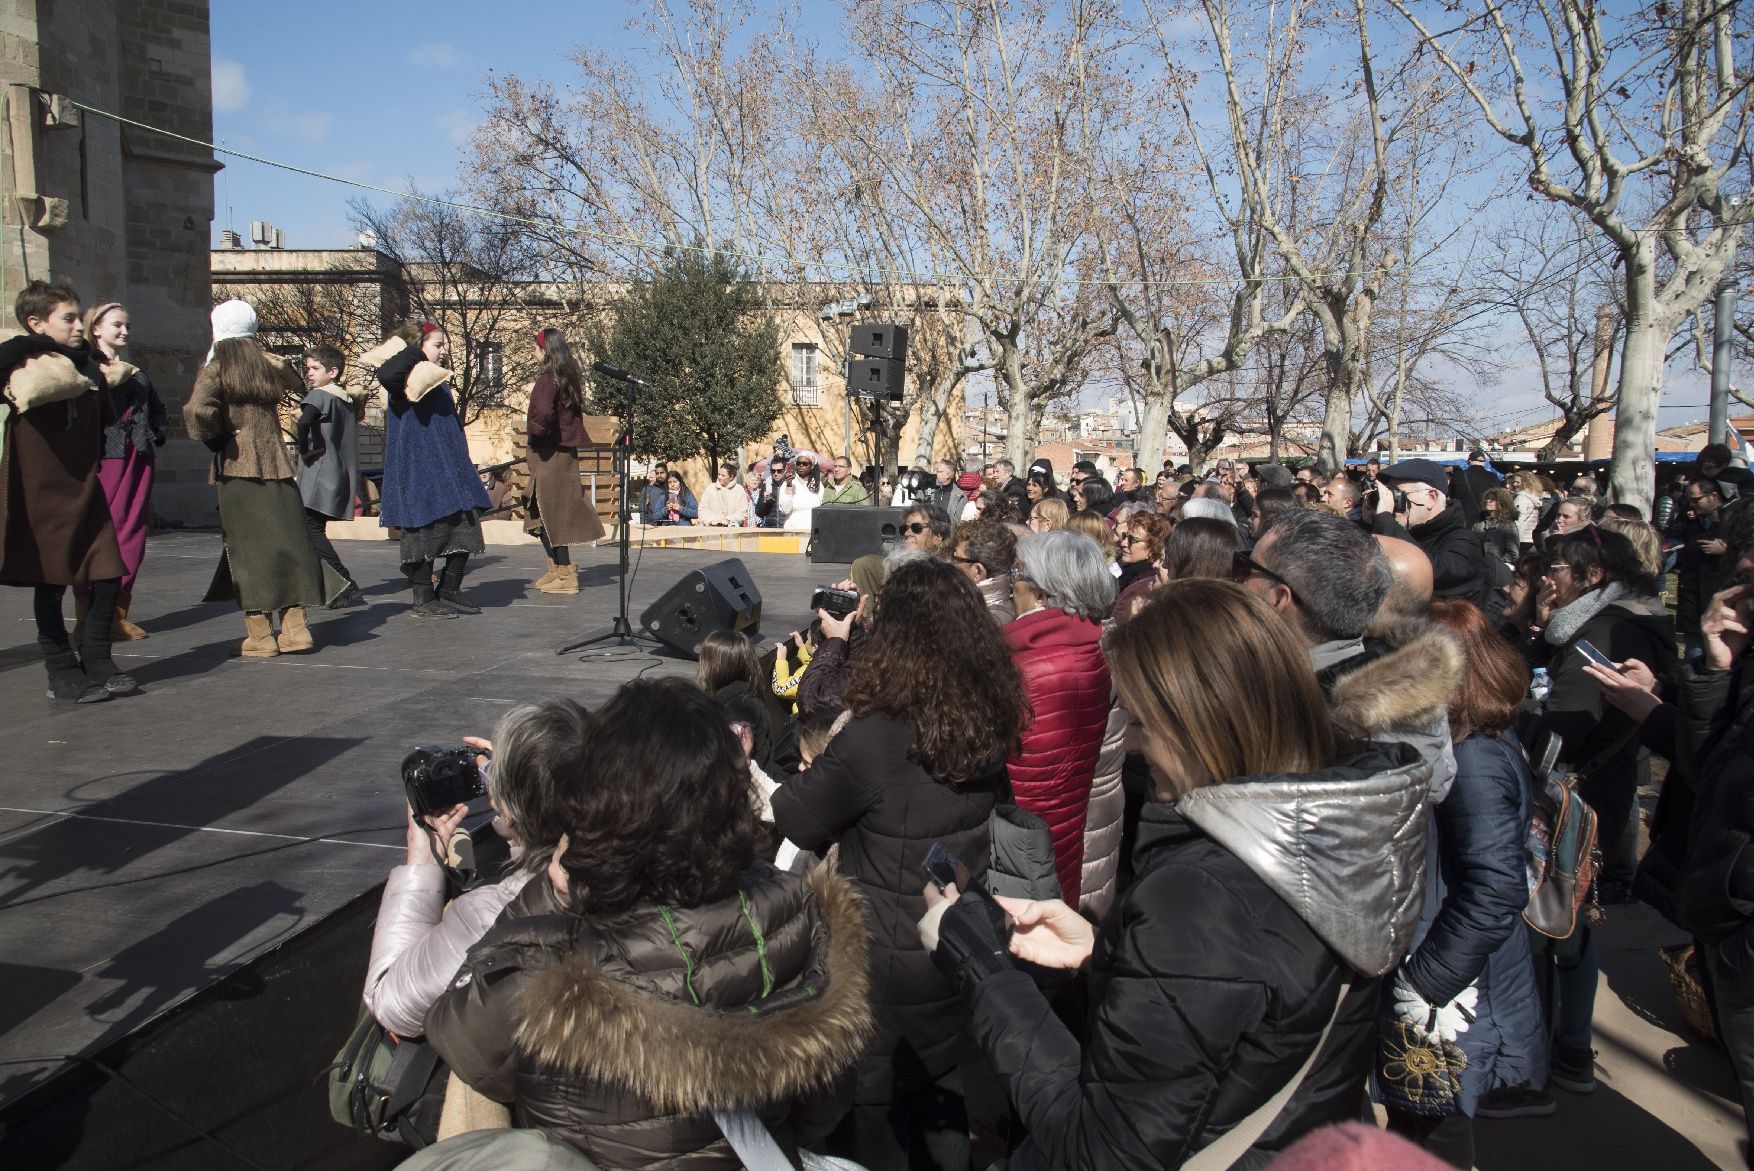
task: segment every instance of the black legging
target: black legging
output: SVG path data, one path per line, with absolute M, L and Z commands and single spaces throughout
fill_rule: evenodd
M 305 513 L 308 531 L 313 549 L 320 559 L 330 565 L 344 579 L 351 585 L 355 584 L 351 574 L 340 560 L 332 542 L 326 533 L 326 527 L 331 518 L 320 512 L 306 508 Z
M 570 558 L 569 547 L 564 545 L 556 546 L 552 544 L 544 526 L 538 528 L 537 534 L 548 558 L 556 565 L 570 565 Z

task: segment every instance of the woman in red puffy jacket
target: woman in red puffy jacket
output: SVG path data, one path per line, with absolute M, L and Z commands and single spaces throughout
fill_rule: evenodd
M 1068 529 L 1032 535 L 1018 542 L 1013 587 L 1018 617 L 1000 628 L 1021 676 L 1032 715 L 1007 766 L 1014 802 L 1045 821 L 1052 833 L 1057 873 L 1065 901 L 1078 906 L 1087 807 L 1112 701 L 1112 683 L 1101 645 L 1102 621 L 1112 611 L 1116 587 L 1102 550 L 1088 537 Z

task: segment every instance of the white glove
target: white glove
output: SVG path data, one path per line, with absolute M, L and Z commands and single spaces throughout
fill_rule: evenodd
M 1396 1016 L 1413 1024 L 1428 1035 L 1435 1034 L 1440 1040 L 1454 1042 L 1459 1034 L 1467 1032 L 1473 1020 L 1478 998 L 1477 988 L 1471 984 L 1447 1004 L 1434 1008 L 1406 980 L 1403 974 L 1397 973 L 1393 988 L 1393 1010 Z

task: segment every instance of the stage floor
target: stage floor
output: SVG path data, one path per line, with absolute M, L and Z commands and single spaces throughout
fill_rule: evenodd
M 0 589 L 0 753 L 0 1061 L 45 1057 L 43 1064 L 0 1064 L 0 1102 L 9 1101 L 49 1076 L 57 1055 L 89 1053 L 134 1030 L 381 881 L 404 849 L 398 764 L 408 748 L 487 733 L 508 705 L 562 693 L 593 706 L 640 673 L 692 674 L 691 660 L 626 651 L 557 658 L 554 650 L 608 624 L 616 606 L 614 548 L 579 555 L 582 592 L 576 597 L 547 596 L 531 588 L 544 563 L 537 547 L 493 548 L 472 567 L 468 587 L 485 612 L 438 623 L 410 618 L 395 543 L 341 542 L 338 550 L 366 591 L 368 608 L 311 614 L 318 650 L 259 662 L 230 656 L 245 632 L 235 606 L 200 602 L 221 550 L 216 532 L 167 532 L 153 536 L 132 613 L 153 637 L 116 646 L 117 661 L 142 682 L 142 693 L 86 708 L 47 700 L 27 589 Z M 776 639 L 804 623 L 812 587 L 844 577 L 844 566 L 814 566 L 798 555 L 752 554 L 743 558 L 763 597 L 764 631 Z M 705 550 L 635 549 L 632 618 L 686 572 L 724 558 Z

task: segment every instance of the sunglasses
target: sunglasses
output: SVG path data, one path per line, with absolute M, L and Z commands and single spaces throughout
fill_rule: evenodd
M 903 525 L 904 530 L 916 535 L 926 532 L 930 528 L 929 524 L 918 522 L 910 522 Z
M 1248 552 L 1239 550 L 1233 553 L 1232 564 L 1233 580 L 1240 583 L 1257 573 L 1286 588 L 1294 601 L 1301 606 L 1301 601 L 1297 593 L 1290 583 L 1279 574 L 1255 561 Z

